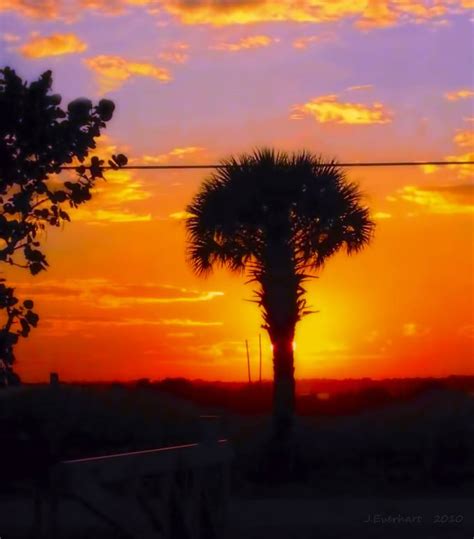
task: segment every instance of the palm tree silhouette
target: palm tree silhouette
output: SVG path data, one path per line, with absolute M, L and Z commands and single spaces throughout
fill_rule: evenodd
M 294 336 L 297 322 L 308 312 L 303 283 L 342 247 L 351 255 L 363 248 L 371 239 L 374 228 L 368 209 L 362 203 L 362 194 L 357 185 L 346 180 L 345 174 L 335 161 L 326 162 L 320 157 L 305 151 L 290 154 L 266 148 L 221 161 L 221 166 L 205 180 L 187 208 L 188 257 L 196 274 L 208 274 L 214 266 L 224 266 L 235 272 L 245 272 L 256 285 L 256 299 L 263 312 L 264 327 L 268 332 L 273 348 L 274 385 L 273 400 L 274 434 L 278 440 L 288 440 L 292 429 L 295 401 L 294 358 Z

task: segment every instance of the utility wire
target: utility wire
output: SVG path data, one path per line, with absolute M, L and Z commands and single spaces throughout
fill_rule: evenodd
M 398 162 L 359 162 L 333 163 L 340 167 L 401 167 L 431 165 L 438 166 L 453 166 L 474 165 L 474 161 L 402 161 Z M 214 164 L 206 164 L 202 165 L 132 165 L 120 167 L 120 170 L 126 169 L 131 170 L 163 170 L 186 169 L 211 169 L 232 168 L 234 165 Z M 62 166 L 60 170 L 76 170 L 80 165 L 75 166 Z M 331 163 L 322 163 L 313 165 L 317 167 L 324 167 Z M 101 166 L 100 168 L 105 170 L 112 169 L 110 166 Z M 89 169 L 90 167 L 84 165 L 84 168 Z

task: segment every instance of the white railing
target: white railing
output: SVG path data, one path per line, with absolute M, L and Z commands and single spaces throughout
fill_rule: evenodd
M 142 451 L 114 454 L 99 457 L 62 461 L 51 469 L 49 493 L 43 497 L 37 520 L 40 534 L 59 539 L 71 536 L 67 529 L 67 515 L 62 513 L 63 506 L 73 500 L 127 537 L 139 539 L 207 539 L 224 537 L 229 497 L 232 451 L 227 440 L 210 439 L 209 430 L 203 442 Z M 46 508 L 46 518 L 42 517 Z

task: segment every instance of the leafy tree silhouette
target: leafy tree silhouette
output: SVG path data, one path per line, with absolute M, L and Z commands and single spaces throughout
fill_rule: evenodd
M 350 254 L 357 252 L 370 242 L 375 226 L 369 215 L 369 210 L 362 202 L 363 196 L 357 185 L 348 181 L 343 170 L 334 161 L 326 162 L 320 157 L 305 151 L 291 154 L 264 148 L 248 154 L 223 160 L 220 167 L 205 181 L 187 208 L 188 256 L 196 274 L 208 274 L 214 266 L 224 266 L 235 272 L 246 273 L 256 285 L 256 301 L 262 309 L 264 324 L 273 345 L 274 386 L 273 393 L 274 440 L 286 443 L 291 439 L 295 402 L 294 357 L 293 347 L 296 323 L 305 315 L 311 312 L 307 307 L 304 284 L 330 257 L 343 248 Z
M 5 283 L 5 279 L 0 279 L 0 310 L 4 311 L 4 315 L 5 321 L 4 325 L 0 330 L 1 358 L 0 369 L 0 386 L 5 385 L 11 386 L 20 384 L 20 380 L 18 376 L 13 370 L 13 364 L 15 357 L 13 352 L 14 346 L 18 341 L 19 337 L 28 337 L 31 327 L 36 327 L 39 319 L 38 315 L 32 311 L 34 305 L 32 300 L 25 300 L 21 306 L 17 297 L 15 297 L 13 287 L 8 287 Z
M 64 111 L 60 106 L 62 96 L 51 93 L 52 81 L 52 71 L 46 71 L 35 81 L 29 84 L 25 82 L 8 66 L 0 71 L 0 262 L 27 269 L 33 276 L 48 268 L 47 259 L 41 248 L 41 233 L 49 226 L 59 227 L 70 218 L 66 208 L 75 208 L 91 199 L 93 188 L 97 179 L 102 178 L 104 161 L 94 156 L 87 167 L 82 164 L 92 149 L 96 148 L 95 140 L 112 117 L 115 106 L 111 100 L 102 99 L 95 107 L 89 99 L 82 98 L 72 101 Z M 13 349 L 20 336 L 27 337 L 31 327 L 36 327 L 39 317 L 32 310 L 34 306 L 31 300 L 25 300 L 21 306 L 14 294 L 14 289 L 5 285 L 3 278 L 0 282 L 0 309 L 3 313 L 3 326 L 0 330 L 0 385 L 18 381 L 11 368 L 15 360 Z M 121 154 L 112 156 L 108 163 L 114 170 L 127 164 L 127 158 Z M 60 175 L 61 167 L 74 162 L 80 162 L 72 176 Z

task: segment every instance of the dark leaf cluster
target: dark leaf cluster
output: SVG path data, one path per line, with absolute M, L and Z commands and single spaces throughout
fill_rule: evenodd
M 91 199 L 96 180 L 103 178 L 104 160 L 94 155 L 86 167 L 85 160 L 96 148 L 96 140 L 113 116 L 115 105 L 111 100 L 103 99 L 95 106 L 89 99 L 79 98 L 69 103 L 65 109 L 61 107 L 61 96 L 52 92 L 52 74 L 49 70 L 29 84 L 21 79 L 12 68 L 0 69 L 0 262 L 27 269 L 33 276 L 48 268 L 48 263 L 40 242 L 43 232 L 48 226 L 58 227 L 70 220 L 68 210 L 79 206 Z M 14 289 L 7 286 L 0 280 L 0 312 L 5 316 L 4 324 L 0 331 L 0 383 L 14 380 L 12 368 L 14 357 L 13 349 L 20 337 L 27 337 L 32 327 L 36 327 L 39 317 L 32 311 L 33 302 L 27 299 L 21 306 L 14 294 Z M 112 156 L 108 166 L 117 169 L 127 164 L 127 157 L 120 154 Z M 62 172 L 63 166 L 71 166 L 76 169 L 71 173 Z
M 2 324 L 0 327 L 0 386 L 5 385 L 11 385 L 16 378 L 12 368 L 15 359 L 14 352 L 14 348 L 20 337 L 28 337 L 31 329 L 37 326 L 40 317 L 33 311 L 34 303 L 30 300 L 26 300 L 21 303 L 15 295 L 14 288 L 8 287 L 5 283 L 5 279 L 0 279 L 0 311 L 3 317 Z
M 355 253 L 369 243 L 375 226 L 358 185 L 347 180 L 343 169 L 334 161 L 324 161 L 320 156 L 304 151 L 289 154 L 264 148 L 253 153 L 230 158 L 221 162 L 221 166 L 205 181 L 187 209 L 189 216 L 186 223 L 189 242 L 188 256 L 197 274 L 207 273 L 217 264 L 238 272 L 247 271 L 252 281 L 257 283 L 257 301 L 263 308 L 265 321 L 269 326 L 278 327 L 278 321 L 269 319 L 271 313 L 286 312 L 284 324 L 295 323 L 302 316 L 309 313 L 304 295 L 303 283 L 333 255 L 343 248 L 348 254 Z
M 26 268 L 34 275 L 47 268 L 47 260 L 40 250 L 39 236 L 47 226 L 59 226 L 70 219 L 67 208 L 75 208 L 91 199 L 91 191 L 97 179 L 102 177 L 104 161 L 94 155 L 89 166 L 82 165 L 86 158 L 96 147 L 96 140 L 108 121 L 112 118 L 115 106 L 112 101 L 102 99 L 95 107 L 89 99 L 80 98 L 69 103 L 65 111 L 61 106 L 61 95 L 51 93 L 52 81 L 51 71 L 44 72 L 38 80 L 29 84 L 25 82 L 11 69 L 7 67 L 0 72 L 0 261 Z M 61 173 L 61 167 L 78 162 L 74 179 Z M 127 164 L 127 158 L 121 154 L 112 158 L 108 165 L 118 168 Z

